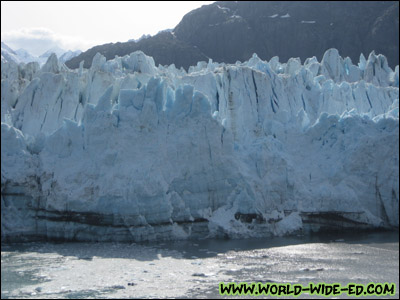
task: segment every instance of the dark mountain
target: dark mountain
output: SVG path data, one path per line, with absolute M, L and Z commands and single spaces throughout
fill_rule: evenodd
M 373 50 L 386 56 L 391 67 L 399 64 L 399 3 L 395 1 L 238 1 L 223 1 L 203 6 L 186 14 L 172 32 L 162 32 L 152 37 L 135 42 L 108 44 L 94 47 L 67 62 L 69 68 L 78 68 L 80 61 L 85 60 L 84 67 L 89 67 L 95 54 L 99 52 L 111 59 L 117 55 L 122 56 L 137 50 L 141 50 L 155 59 L 156 64 L 174 64 L 178 67 L 187 68 L 201 60 L 211 58 L 215 61 L 231 63 L 248 60 L 254 52 L 261 58 L 267 60 L 274 56 L 279 56 L 281 61 L 286 61 L 291 57 L 299 57 L 303 60 L 308 57 L 316 56 L 320 60 L 324 52 L 330 48 L 337 48 L 342 56 L 349 56 L 354 63 L 358 62 L 360 53 L 367 55 Z
M 123 56 L 137 50 L 140 50 L 155 59 L 156 64 L 168 65 L 174 63 L 175 63 L 178 68 L 182 66 L 187 67 L 191 65 L 193 61 L 203 61 L 208 59 L 198 48 L 176 38 L 175 35 L 170 32 L 162 32 L 150 38 L 143 39 L 138 42 L 133 41 L 121 43 L 112 43 L 96 46 L 86 51 L 66 62 L 66 65 L 70 68 L 75 68 L 79 67 L 79 63 L 84 59 L 84 67 L 89 68 L 96 53 L 98 52 L 105 56 L 107 60 L 115 58 L 116 55 Z

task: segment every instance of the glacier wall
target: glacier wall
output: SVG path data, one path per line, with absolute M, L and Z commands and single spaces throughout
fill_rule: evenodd
M 53 54 L 41 68 L 35 63 L 17 65 L 12 62 L 1 61 L 1 240 L 23 240 L 46 239 L 99 241 L 132 241 L 212 237 L 258 237 L 329 228 L 399 228 L 399 68 L 390 69 L 384 56 L 371 53 L 367 60 L 362 54 L 357 66 L 348 58 L 342 59 L 336 49 L 329 49 L 319 63 L 314 56 L 303 63 L 295 57 L 282 64 L 276 56 L 266 63 L 254 55 L 249 61 L 232 65 L 200 62 L 186 72 L 173 66 L 155 66 L 153 59 L 139 52 L 109 61 L 97 53 L 90 69 L 70 70 Z

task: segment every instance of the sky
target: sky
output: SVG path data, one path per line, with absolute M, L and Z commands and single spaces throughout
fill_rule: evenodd
M 48 50 L 57 47 L 67 50 L 80 50 L 84 51 L 93 46 L 113 42 L 125 42 L 131 39 L 138 39 L 144 34 L 156 35 L 161 30 L 174 28 L 181 20 L 184 15 L 192 10 L 215 1 L 78 1 L 74 2 L 68 1 L 1 1 L 1 41 L 6 43 L 10 47 L 15 50 L 23 48 L 32 54 L 38 56 Z

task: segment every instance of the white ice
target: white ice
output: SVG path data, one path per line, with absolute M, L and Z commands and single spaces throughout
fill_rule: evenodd
M 348 214 L 353 221 L 375 227 L 398 227 L 399 106 L 398 69 L 391 70 L 384 56 L 371 53 L 367 60 L 361 55 L 359 64 L 355 66 L 349 58 L 342 58 L 336 49 L 329 49 L 320 63 L 314 56 L 303 63 L 297 57 L 281 64 L 276 56 L 267 62 L 254 55 L 249 61 L 232 65 L 201 62 L 187 71 L 172 66 L 156 66 L 154 60 L 140 51 L 108 61 L 97 53 L 90 69 L 70 70 L 53 55 L 40 69 L 37 64 L 20 65 L 2 60 L 1 107 L 2 135 L 1 157 L 2 211 L 2 236 L 31 235 L 88 240 L 125 240 L 128 233 L 133 240 L 192 237 L 196 234 L 183 224 L 207 219 L 209 235 L 248 236 L 283 235 L 302 229 L 301 213 L 338 212 Z M 79 218 L 86 213 L 95 214 L 110 226 L 97 227 L 87 223 L 55 221 L 48 216 L 59 217 L 68 212 Z M 262 224 L 244 223 L 237 219 L 237 215 L 260 215 L 265 220 L 273 220 Z M 36 212 L 46 212 L 38 218 Z

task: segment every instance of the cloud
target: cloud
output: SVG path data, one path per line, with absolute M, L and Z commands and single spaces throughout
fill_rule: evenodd
M 22 28 L 22 29 L 5 32 L 1 34 L 1 40 L 15 50 L 23 48 L 32 54 L 38 56 L 50 49 L 55 48 L 61 48 L 67 50 L 75 50 L 79 49 L 83 51 L 97 44 L 96 41 L 85 40 L 85 39 L 79 37 L 75 37 L 58 34 L 46 28 Z

